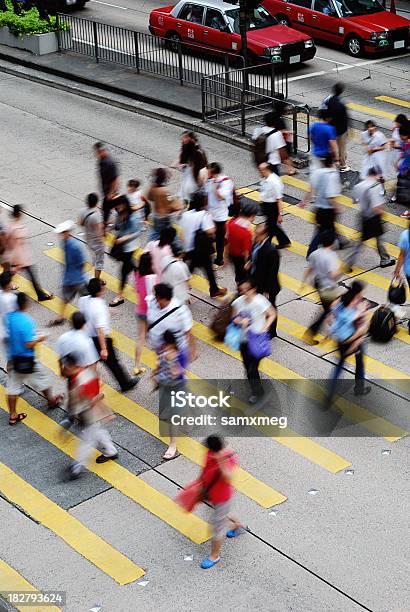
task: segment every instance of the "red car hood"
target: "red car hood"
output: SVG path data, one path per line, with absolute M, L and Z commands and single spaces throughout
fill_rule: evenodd
M 407 19 L 398 15 L 393 14 L 387 11 L 359 16 L 349 17 L 348 20 L 353 23 L 362 26 L 372 32 L 382 32 L 408 26 L 410 26 L 410 20 Z
M 258 30 L 248 31 L 247 36 L 248 44 L 253 44 L 264 48 L 284 44 L 308 40 L 312 37 L 284 25 L 278 24 L 279 25 L 272 26 Z

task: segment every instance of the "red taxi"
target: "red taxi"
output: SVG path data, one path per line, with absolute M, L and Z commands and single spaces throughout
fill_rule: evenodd
M 241 39 L 239 27 L 239 8 L 232 3 L 228 3 L 221 0 L 196 0 L 192 1 L 182 0 L 175 6 L 169 6 L 153 10 L 150 15 L 149 30 L 153 35 L 166 38 L 175 43 L 179 41 L 195 43 L 213 52 L 241 54 Z M 313 58 L 317 50 L 311 37 L 280 23 L 261 5 L 257 5 L 252 11 L 248 22 L 247 41 L 249 57 L 256 62 L 282 62 L 288 64 L 296 64 Z
M 295 28 L 315 38 L 342 45 L 350 55 L 356 57 L 366 54 L 374 54 L 386 51 L 405 49 L 410 45 L 410 20 L 387 11 L 378 0 L 264 0 L 263 4 L 281 23 Z

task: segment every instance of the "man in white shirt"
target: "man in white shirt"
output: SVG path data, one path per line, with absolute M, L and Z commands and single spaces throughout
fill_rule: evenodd
M 355 186 L 353 193 L 353 198 L 359 205 L 361 221 L 361 234 L 360 241 L 357 243 L 352 252 L 346 260 L 348 271 L 351 271 L 353 264 L 357 257 L 365 241 L 375 237 L 377 248 L 380 258 L 380 267 L 384 268 L 395 265 L 395 259 L 389 256 L 382 241 L 383 229 L 382 217 L 385 198 L 384 188 L 381 182 L 381 175 L 378 168 L 369 168 L 367 177 Z
M 211 255 L 213 251 L 212 241 L 215 234 L 215 225 L 210 213 L 204 209 L 206 204 L 205 197 L 198 192 L 193 195 L 191 202 L 191 210 L 185 211 L 182 215 L 180 220 L 184 249 L 186 254 L 185 257 L 191 274 L 196 267 L 203 268 L 209 281 L 209 290 L 211 298 L 224 296 L 227 292 L 226 288 L 218 287 L 212 265 Z M 197 235 L 200 231 L 201 235 L 201 245 L 198 249 L 197 239 Z
M 0 276 L 0 341 L 4 350 L 4 354 L 7 355 L 7 335 L 4 323 L 4 319 L 7 313 L 17 311 L 17 297 L 12 288 L 12 275 L 10 271 L 4 271 Z
M 282 222 L 283 192 L 283 184 L 278 175 L 273 172 L 269 163 L 264 163 L 259 165 L 259 171 L 262 178 L 260 182 L 260 189 L 261 205 L 262 211 L 266 218 L 269 240 L 271 241 L 274 235 L 278 241 L 277 248 L 287 248 L 291 243 L 289 238 L 280 226 Z
M 163 336 L 166 330 L 172 331 L 176 338 L 178 349 L 183 352 L 188 353 L 189 337 L 192 327 L 193 320 L 189 308 L 174 297 L 172 287 L 164 283 L 159 283 L 154 288 L 154 295 L 146 297 L 147 307 L 148 337 L 151 345 L 154 350 L 158 351 L 163 344 Z
M 191 274 L 187 265 L 182 258 L 183 252 L 179 245 L 172 244 L 172 250 L 173 254 L 164 257 L 161 275 L 162 282 L 171 286 L 173 290 L 173 296 L 183 304 L 187 304 L 189 300 L 189 281 L 191 277 Z
M 288 166 L 290 170 L 294 173 L 293 166 L 287 152 L 286 142 L 281 130 L 283 122 L 277 114 L 270 112 L 264 116 L 265 125 L 254 129 L 251 140 L 256 141 L 261 135 L 267 135 L 265 141 L 265 149 L 262 153 L 261 158 L 255 159 L 257 165 L 264 162 L 269 163 L 272 167 L 272 171 L 279 176 L 280 166 L 282 162 Z
M 138 382 L 138 378 L 132 378 L 126 373 L 117 356 L 110 333 L 110 316 L 108 306 L 103 298 L 105 287 L 100 279 L 94 278 L 89 281 L 88 286 L 89 295 L 85 296 L 79 300 L 79 310 L 84 315 L 86 322 L 86 332 L 91 338 L 102 361 L 112 373 L 120 386 L 122 392 L 126 392 L 135 387 Z
M 76 354 L 77 364 L 82 367 L 87 367 L 96 365 L 99 360 L 99 355 L 91 338 L 84 330 L 86 323 L 84 315 L 77 311 L 72 314 L 72 329 L 60 336 L 55 344 L 55 349 L 59 356 L 61 362 L 68 354 Z
M 232 180 L 222 173 L 222 166 L 216 162 L 212 162 L 207 166 L 208 172 L 208 179 L 205 186 L 208 199 L 207 209 L 210 213 L 215 224 L 216 231 L 215 232 L 216 258 L 214 264 L 217 268 L 223 266 L 224 262 L 223 258 L 225 242 L 225 227 L 229 214 L 229 209 L 233 202 L 233 195 L 234 185 Z

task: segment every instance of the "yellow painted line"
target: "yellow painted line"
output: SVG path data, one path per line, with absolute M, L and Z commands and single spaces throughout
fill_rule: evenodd
M 3 496 L 21 508 L 30 516 L 61 538 L 72 548 L 121 585 L 129 584 L 144 575 L 145 571 L 82 524 L 81 522 L 37 490 L 2 463 L 0 463 L 0 490 Z M 4 402 L 3 388 L 0 393 Z
M 406 108 L 410 108 L 410 102 L 398 98 L 387 96 L 381 95 L 383 96 L 376 96 L 375 99 L 380 101 L 389 103 L 395 105 L 401 106 Z
M 274 439 L 275 441 L 301 454 L 306 458 L 330 471 L 334 473 L 343 469 L 350 464 L 344 459 L 306 438 L 302 438 L 307 441 L 304 448 L 297 439 L 298 434 L 290 430 L 289 438 L 285 438 L 283 429 L 280 436 Z M 133 357 L 135 353 L 135 342 L 120 332 L 112 331 L 112 336 L 116 345 L 123 352 Z M 282 378 L 286 379 L 293 378 L 298 380 L 304 378 L 282 366 L 271 361 L 270 363 L 276 366 L 276 373 L 269 374 L 274 378 Z M 157 362 L 157 358 L 154 352 L 144 347 L 142 354 L 142 362 L 152 369 L 156 368 Z M 208 329 L 204 325 L 194 322 L 193 327 L 193 335 L 203 340 L 209 344 L 216 345 L 213 341 L 205 340 L 204 330 L 210 333 Z M 19 284 L 21 289 L 35 300 L 35 294 L 28 280 L 16 274 L 16 280 Z M 54 312 L 58 312 L 62 301 L 58 298 L 54 298 L 53 300 L 42 302 L 41 305 Z M 188 370 L 186 372 L 187 377 L 194 380 L 199 380 L 199 377 Z M 70 304 L 67 308 L 68 317 L 77 310 Z M 225 346 L 227 354 L 232 354 L 236 359 L 240 358 L 233 353 L 230 353 L 228 348 Z M 319 448 L 323 450 L 323 457 L 320 456 Z M 309 453 L 313 447 L 313 453 Z
M 378 109 L 377 108 L 355 103 L 348 103 L 347 106 L 349 109 L 354 110 L 368 114 L 374 116 L 385 118 L 392 120 L 396 117 L 396 114 Z
M 184 512 L 172 499 L 161 493 L 118 463 L 114 462 L 109 462 L 105 464 L 96 464 L 95 460 L 99 453 L 95 450 L 91 457 L 91 462 L 87 469 L 110 484 L 116 489 L 199 545 L 209 539 L 210 535 L 209 525 L 197 516 Z M 19 404 L 27 415 L 24 424 L 71 458 L 75 459 L 79 438 L 70 433 L 63 437 L 61 426 L 19 397 Z M 0 384 L 0 405 L 5 411 L 5 389 Z
M 21 592 L 37 594 L 40 591 L 37 589 L 14 569 L 5 562 L 0 559 L 0 593 L 8 592 L 17 593 Z M 61 608 L 53 605 L 20 605 L 16 603 L 13 603 L 13 609 L 17 609 L 21 612 L 61 612 Z
M 112 388 L 105 383 L 102 388 L 105 395 L 104 402 L 110 407 L 112 411 L 122 416 L 165 444 L 169 444 L 169 437 L 161 436 L 159 430 L 159 421 L 158 417 L 142 406 Z M 240 492 L 258 503 L 262 507 L 267 508 L 284 502 L 287 498 L 282 494 L 256 478 L 240 467 L 235 471 L 234 480 L 234 486 Z M 195 439 L 183 436 L 178 438 L 178 451 L 183 455 L 201 467 L 204 463 L 206 448 Z M 39 348 L 40 361 L 50 369 L 58 376 L 59 374 L 58 357 L 52 349 L 43 344 Z

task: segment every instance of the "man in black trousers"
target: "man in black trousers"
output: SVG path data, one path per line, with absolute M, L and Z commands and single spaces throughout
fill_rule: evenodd
M 276 309 L 276 298 L 281 288 L 278 276 L 279 272 L 280 256 L 277 248 L 270 241 L 266 224 L 262 223 L 256 226 L 254 237 L 254 243 L 252 248 L 250 260 L 247 265 L 250 275 L 256 286 L 258 292 L 264 295 L 268 298 L 274 308 Z M 277 321 L 277 316 L 269 329 L 271 338 L 276 337 Z

